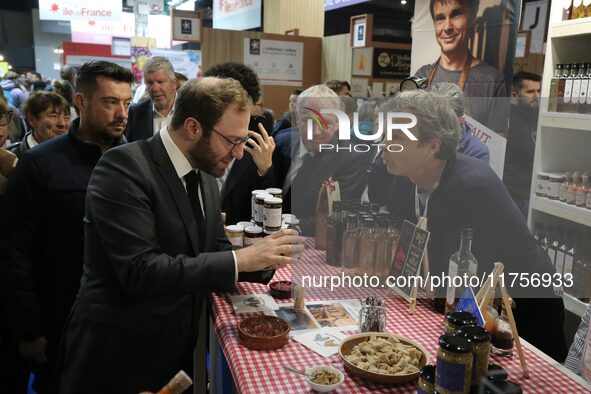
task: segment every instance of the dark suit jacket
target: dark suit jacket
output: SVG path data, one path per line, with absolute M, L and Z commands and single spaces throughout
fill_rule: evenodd
M 130 107 L 129 109 L 128 120 L 125 132 L 124 131 L 127 141 L 131 142 L 150 138 L 154 135 L 153 118 L 153 104 L 151 100 L 147 99 Z
M 234 260 L 221 221 L 218 187 L 213 176 L 202 174 L 204 204 L 207 232 L 199 235 L 187 194 L 165 150 L 159 134 L 146 141 L 139 141 L 108 152 L 98 163 L 89 185 L 85 221 L 86 228 L 84 273 L 79 298 L 66 328 L 60 393 L 134 393 L 146 390 L 156 391 L 181 369 L 191 371 L 191 359 L 197 336 L 197 324 L 205 294 L 209 291 L 231 291 L 234 287 Z M 204 252 L 199 250 L 199 237 L 205 237 Z
M 264 176 L 259 176 L 256 165 L 252 157 L 248 152 L 244 152 L 243 159 L 235 161 L 229 173 L 221 193 L 222 195 L 222 212 L 226 212 L 226 224 L 234 224 L 240 221 L 249 221 L 251 218 L 251 191 L 259 189 L 264 189 L 274 187 L 280 187 L 283 185 L 276 185 L 273 165 Z
M 359 200 L 364 190 L 371 159 L 371 155 L 367 153 L 347 152 L 343 150 L 337 152 L 333 150 L 318 152 L 305 164 L 301 167 L 288 188 L 283 190 L 284 197 L 283 206 L 283 211 L 293 213 L 299 218 L 302 231 L 305 235 L 314 235 L 315 229 L 315 216 L 318 197 L 323 182 L 331 177 L 340 184 L 341 200 Z M 288 175 L 291 164 L 291 158 L 298 154 L 300 145 L 299 129 L 295 128 L 288 131 L 280 133 L 275 137 L 276 145 L 275 156 L 277 183 L 283 186 Z M 333 144 L 343 147 L 348 144 L 344 141 L 339 142 L 335 140 Z

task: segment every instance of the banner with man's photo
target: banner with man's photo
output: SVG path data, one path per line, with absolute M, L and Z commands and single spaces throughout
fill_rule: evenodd
M 461 0 L 457 1 L 423 1 L 415 3 L 415 14 L 412 27 L 413 41 L 411 64 L 411 74 L 426 79 L 429 85 L 441 82 L 457 83 L 463 89 L 466 114 L 478 123 L 479 131 L 473 134 L 489 147 L 491 155 L 491 164 L 498 175 L 502 177 L 504 157 L 504 137 L 507 133 L 510 104 L 509 100 L 514 61 L 516 37 L 519 27 L 521 0 Z M 496 138 L 481 138 L 479 137 L 494 134 Z M 474 121 L 470 126 L 474 130 Z

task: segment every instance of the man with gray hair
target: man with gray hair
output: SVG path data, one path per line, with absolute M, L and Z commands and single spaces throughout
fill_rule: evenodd
M 458 250 L 461 229 L 473 228 L 474 238 L 471 250 L 477 261 L 479 275 L 492 272 L 494 263 L 499 261 L 505 264 L 505 274 L 554 274 L 554 269 L 547 255 L 539 246 L 527 227 L 526 222 L 501 181 L 491 168 L 482 161 L 456 152 L 460 131 L 458 119 L 447 99 L 428 91 L 410 91 L 388 101 L 380 108 L 384 112 L 412 113 L 417 119 L 417 125 L 410 130 L 417 140 L 412 140 L 400 130 L 393 131 L 391 139 L 383 141 L 386 147 L 393 143 L 403 147 L 402 151 L 382 150 L 382 159 L 389 173 L 396 176 L 388 185 L 375 181 L 370 174 L 369 193 L 370 201 L 374 202 L 376 198 L 385 195 L 389 211 L 400 218 L 416 223 L 420 217 L 427 217 L 430 234 L 428 249 L 431 277 L 447 275 L 450 256 Z M 563 332 L 564 305 L 561 298 L 555 296 L 552 288 L 522 287 L 507 283 L 508 289 L 516 302 L 515 316 L 520 335 L 556 360 L 563 360 L 566 354 Z M 435 288 L 435 296 L 442 297 L 445 293 L 445 288 Z
M 488 164 L 490 161 L 490 155 L 488 147 L 481 141 L 473 135 L 471 130 L 464 121 L 464 95 L 460 88 L 455 84 L 447 82 L 442 82 L 431 85 L 428 89 L 434 93 L 447 98 L 460 123 L 461 135 L 458 147 L 458 152 L 473 157 L 480 159 Z
M 171 121 L 174 110 L 174 104 L 176 97 L 176 92 L 178 85 L 173 66 L 166 57 L 156 56 L 149 59 L 145 64 L 143 68 L 144 83 L 148 92 L 149 99 L 141 102 L 132 106 L 129 111 L 129 117 L 125 134 L 126 137 L 129 142 L 150 138 L 162 128 L 167 126 Z
M 319 192 L 323 182 L 330 180 L 339 181 L 341 200 L 359 200 L 366 184 L 366 173 L 372 158 L 370 151 L 354 151 L 350 140 L 340 141 L 338 137 L 339 122 L 334 114 L 321 114 L 321 109 L 341 109 L 339 96 L 326 85 L 314 85 L 299 95 L 296 107 L 296 127 L 289 132 L 280 133 L 276 137 L 276 146 L 273 163 L 277 163 L 278 184 L 283 185 L 284 200 L 283 205 L 284 210 L 293 213 L 300 219 L 302 232 L 307 235 L 315 235 L 315 215 Z

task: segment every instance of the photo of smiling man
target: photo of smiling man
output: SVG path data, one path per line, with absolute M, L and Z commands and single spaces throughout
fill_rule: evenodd
M 413 51 L 412 65 L 424 65 L 410 68 L 417 70 L 415 76 L 427 79 L 428 85 L 443 82 L 455 83 L 462 89 L 466 100 L 466 114 L 498 133 L 504 134 L 507 130 L 508 100 L 498 98 L 508 97 L 506 82 L 503 74 L 499 71 L 507 62 L 512 63 L 513 57 L 509 38 L 513 29 L 511 20 L 501 16 L 505 7 L 499 1 L 489 0 L 429 0 L 428 17 L 424 8 L 421 13 L 415 10 L 416 19 L 413 30 L 423 36 L 433 34 L 434 29 L 435 40 L 441 51 L 436 54 L 429 50 Z M 497 45 L 489 45 L 493 33 L 496 37 Z M 497 29 L 505 33 L 500 35 L 496 34 Z M 494 66 L 488 63 L 494 60 Z

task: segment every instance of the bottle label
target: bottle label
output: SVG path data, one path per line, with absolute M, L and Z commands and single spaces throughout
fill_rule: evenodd
M 436 369 L 436 386 L 444 389 L 448 392 L 464 392 L 465 387 L 466 365 L 462 364 L 457 364 L 448 362 L 437 356 Z
M 589 189 L 581 189 L 577 191 L 575 200 L 575 204 L 580 207 L 584 207 L 585 206 L 588 194 Z
M 264 226 L 273 228 L 282 226 L 281 225 L 281 221 L 282 209 L 281 207 L 277 208 L 264 208 L 264 219 L 263 217 Z
M 452 283 L 450 283 L 447 289 L 446 294 L 446 300 L 449 305 L 453 304 L 455 297 L 455 289 Z M 456 263 L 452 260 L 450 260 L 449 264 L 449 268 L 448 275 L 451 282 L 457 275 L 458 269 L 458 264 Z
M 563 102 L 566 103 L 570 103 L 572 91 L 573 84 L 573 80 L 572 79 L 568 79 L 565 84 Z
M 587 98 L 587 92 L 589 83 L 589 79 L 587 78 L 586 78 L 581 81 L 581 87 L 579 97 L 579 102 L 580 104 L 584 104 Z
M 263 223 L 264 215 L 264 205 L 262 204 L 255 203 L 255 222 L 259 224 L 261 224 Z
M 563 252 L 559 250 L 556 253 L 556 264 L 555 262 L 556 273 L 560 274 L 561 275 L 563 274 L 564 260 L 565 257 L 564 252 Z
M 551 261 L 554 266 L 556 265 L 556 249 L 551 247 L 549 247 L 547 251 L 549 257 Z
M 575 192 L 569 188 L 566 193 L 566 202 L 569 204 L 574 204 L 575 200 Z
M 251 204 L 251 218 L 254 222 L 256 219 L 256 214 L 257 210 L 256 207 L 257 207 L 256 203 L 253 198 Z
M 577 103 L 578 99 L 580 96 L 581 83 L 581 79 L 575 79 L 573 83 L 573 88 L 571 96 L 572 96 L 572 101 L 573 103 Z
M 586 103 L 589 104 L 591 104 L 591 82 L 588 82 L 588 86 L 586 95 L 587 95 L 586 99 Z
M 566 254 L 564 258 L 564 275 L 568 274 L 572 274 L 573 262 L 573 256 L 570 254 Z

